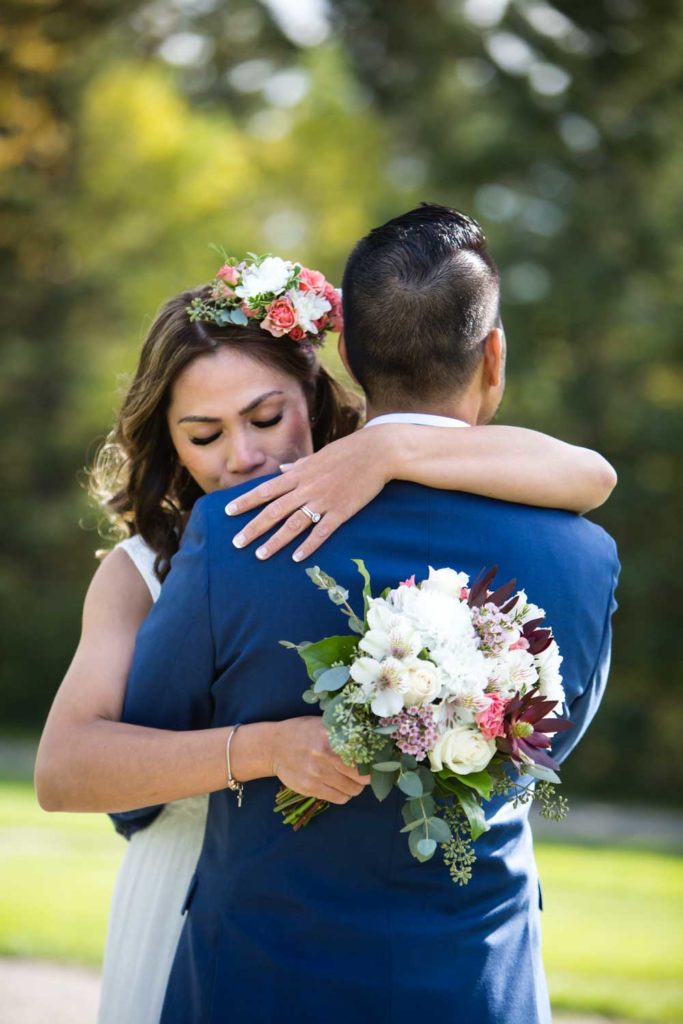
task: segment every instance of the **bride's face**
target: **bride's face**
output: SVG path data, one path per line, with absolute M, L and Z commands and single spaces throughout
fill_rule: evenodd
M 172 441 L 179 459 L 203 491 L 208 492 L 233 486 L 246 480 L 275 472 L 283 462 L 291 462 L 313 452 L 308 409 L 301 385 L 297 380 L 284 373 L 224 347 L 212 354 L 198 357 L 180 373 L 172 387 L 167 419 Z

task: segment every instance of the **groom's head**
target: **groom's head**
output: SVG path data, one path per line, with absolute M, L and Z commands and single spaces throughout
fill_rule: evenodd
M 342 352 L 352 373 L 366 393 L 371 414 L 402 410 L 442 411 L 481 423 L 490 419 L 500 402 L 503 393 L 504 345 L 499 316 L 499 273 L 486 247 L 485 236 L 476 221 L 462 213 L 436 204 L 424 204 L 371 231 L 356 245 L 347 262 L 343 281 L 344 333 Z

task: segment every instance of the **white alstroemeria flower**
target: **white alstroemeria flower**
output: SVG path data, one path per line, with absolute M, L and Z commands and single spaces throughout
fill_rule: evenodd
M 538 679 L 538 674 L 534 657 L 527 650 L 518 649 L 506 651 L 497 658 L 489 661 L 489 665 L 493 667 L 492 678 L 496 687 L 503 695 L 511 697 L 518 691 L 524 692 L 534 685 Z
M 403 695 L 404 706 L 408 707 L 430 703 L 437 699 L 440 695 L 442 687 L 440 672 L 438 668 L 429 661 L 418 658 L 403 661 L 405 689 Z
M 459 599 L 462 588 L 468 586 L 469 582 L 469 576 L 463 572 L 458 572 L 450 568 L 435 569 L 429 566 L 429 578 L 422 583 L 421 588 L 424 591 L 433 591 L 440 592 Z
M 371 598 L 369 604 L 367 616 L 368 625 L 370 629 L 374 629 L 387 631 L 397 625 L 401 621 L 401 617 L 383 598 Z
M 419 633 L 412 628 L 410 622 L 394 615 L 394 622 L 389 621 L 383 626 L 378 623 L 378 628 L 372 628 L 359 640 L 359 648 L 372 657 L 378 660 L 388 657 L 402 660 L 416 657 L 423 648 L 423 640 Z
M 554 639 L 546 650 L 535 656 L 535 662 L 539 677 L 539 694 L 548 699 L 564 702 L 565 696 L 560 669 L 563 658 L 560 654 L 557 643 Z M 556 708 L 555 712 L 562 714 L 561 708 Z
M 285 289 L 296 266 L 290 261 L 285 261 L 278 257 L 268 256 L 258 265 L 247 266 L 242 274 L 242 282 L 235 290 L 236 295 L 248 301 L 258 295 L 271 294 L 278 295 Z
M 444 766 L 460 774 L 476 773 L 485 769 L 496 752 L 496 744 L 494 740 L 487 740 L 476 726 L 464 725 L 456 725 L 441 736 L 429 755 L 432 771 L 439 772 Z
M 382 661 L 369 657 L 359 657 L 350 668 L 351 677 L 362 687 L 367 699 L 372 697 L 371 709 L 377 716 L 390 717 L 403 709 L 403 694 L 405 690 L 405 676 L 403 663 L 390 657 Z
M 305 331 L 314 334 L 318 331 L 314 321 L 318 320 L 332 308 L 331 303 L 322 296 L 311 290 L 305 292 L 292 289 L 287 293 L 297 315 L 297 323 Z
M 542 608 L 528 601 L 525 590 L 520 590 L 517 603 L 512 611 L 512 615 L 515 621 L 522 625 L 528 621 L 544 618 L 545 612 Z

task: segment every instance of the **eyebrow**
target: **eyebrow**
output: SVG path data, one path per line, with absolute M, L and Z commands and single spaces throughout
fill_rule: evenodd
M 272 390 L 261 395 L 254 399 L 239 411 L 239 415 L 245 415 L 269 398 L 278 395 L 285 394 L 280 390 Z M 191 415 L 181 418 L 178 422 L 179 424 L 188 422 L 197 423 L 213 423 L 220 422 L 220 417 L 197 416 Z

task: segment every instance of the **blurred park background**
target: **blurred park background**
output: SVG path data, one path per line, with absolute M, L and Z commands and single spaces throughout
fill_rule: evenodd
M 83 489 L 85 469 L 111 422 L 120 387 L 158 305 L 173 292 L 213 276 L 216 242 L 233 252 L 270 251 L 316 266 L 337 282 L 351 244 L 371 227 L 426 198 L 465 209 L 482 221 L 503 275 L 504 318 L 509 345 L 508 393 L 500 421 L 530 426 L 604 452 L 619 472 L 619 486 L 609 503 L 592 516 L 616 537 L 623 562 L 611 682 L 599 719 L 563 774 L 569 796 L 635 807 L 680 808 L 683 781 L 680 629 L 675 622 L 683 599 L 677 530 L 683 514 L 681 333 L 683 329 L 683 3 L 676 0 L 265 0 L 5 0 L 0 31 L 2 354 L 0 385 L 2 500 L 0 725 L 5 746 L 0 826 L 16 904 L 0 914 L 0 952 L 98 962 L 103 914 L 119 847 L 101 819 L 51 819 L 34 808 L 19 750 L 31 748 L 77 641 L 82 600 L 101 541 Z M 539 847 L 550 885 L 551 985 L 557 1004 L 650 1020 L 683 1020 L 680 943 L 681 849 L 659 849 L 656 824 L 634 853 L 613 845 Z M 68 938 L 66 905 L 44 912 L 53 885 L 67 893 L 82 878 L 83 910 Z M 614 954 L 609 969 L 592 948 L 597 940 Z M 53 858 L 42 890 L 40 854 Z M 578 876 L 586 899 L 572 900 Z

